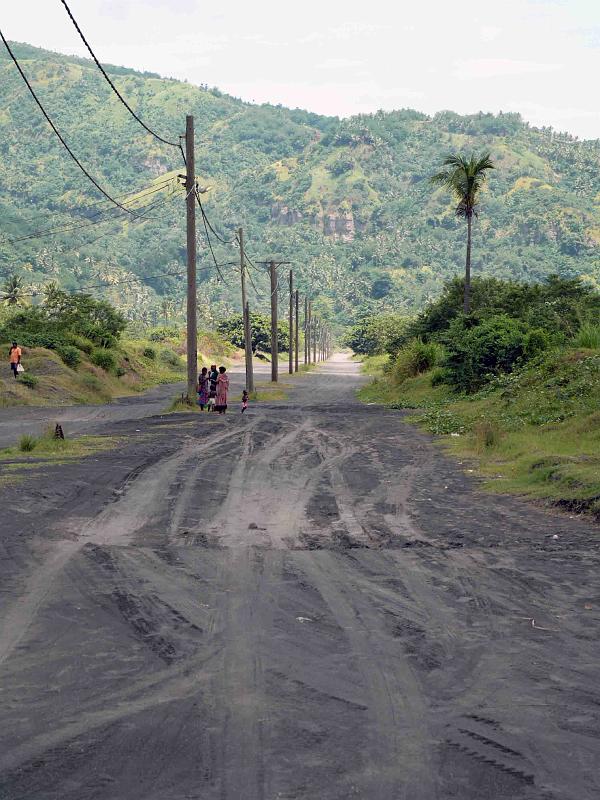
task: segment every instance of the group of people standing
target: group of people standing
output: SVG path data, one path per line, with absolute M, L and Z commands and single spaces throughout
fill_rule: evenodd
M 228 404 L 229 381 L 229 377 L 224 366 L 220 366 L 218 371 L 216 365 L 211 365 L 210 370 L 205 367 L 203 367 L 198 377 L 197 394 L 198 392 L 198 404 L 203 412 L 205 408 L 209 411 L 215 411 L 223 415 L 227 410 Z M 241 412 L 243 413 L 247 410 L 249 402 L 249 394 L 245 388 L 242 394 Z
M 221 414 L 226 413 L 228 402 L 229 380 L 225 366 L 220 366 L 218 371 L 216 365 L 211 365 L 210 371 L 205 367 L 203 367 L 198 377 L 198 384 L 197 388 L 198 398 L 198 403 L 201 410 L 216 411 Z

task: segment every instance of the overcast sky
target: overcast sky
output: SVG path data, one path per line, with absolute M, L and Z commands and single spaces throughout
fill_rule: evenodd
M 251 0 L 77 0 L 67 0 L 101 61 L 149 70 L 199 84 L 203 82 L 249 101 L 278 103 L 342 117 L 357 113 L 410 107 L 431 113 L 447 108 L 462 113 L 481 111 L 518 111 L 534 125 L 550 125 L 585 138 L 600 138 L 600 2 L 596 0 L 483 0 L 454 3 L 448 0 Z M 5 37 L 67 53 L 86 54 L 59 0 L 3 0 L 0 21 Z

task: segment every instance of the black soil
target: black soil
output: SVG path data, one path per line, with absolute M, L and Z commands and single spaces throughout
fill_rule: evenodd
M 252 406 L 248 415 L 192 415 L 120 417 L 105 407 L 95 429 L 121 438 L 121 446 L 74 463 L 38 467 L 24 482 L 0 487 L 0 798 L 8 800 L 287 800 L 596 800 L 600 795 L 600 528 L 567 515 L 551 515 L 512 499 L 489 496 L 398 413 L 358 404 L 352 395 L 359 381 L 355 365 L 338 356 L 319 373 L 305 376 L 286 404 Z

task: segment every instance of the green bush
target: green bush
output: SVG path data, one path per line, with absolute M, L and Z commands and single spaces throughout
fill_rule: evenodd
M 22 452 L 30 452 L 34 450 L 37 444 L 37 440 L 34 436 L 27 434 L 23 434 L 19 440 L 19 450 Z
M 530 328 L 541 328 L 547 333 L 554 344 L 559 344 L 567 338 L 575 336 L 580 327 L 581 320 L 597 319 L 600 314 L 600 294 L 577 278 L 564 278 L 554 275 L 539 283 L 531 283 L 493 278 L 474 277 L 471 287 L 471 310 L 473 317 L 480 320 L 494 316 L 505 315 L 522 322 Z M 464 279 L 456 278 L 446 283 L 441 296 L 427 306 L 409 326 L 409 335 L 421 337 L 426 341 L 432 338 L 439 338 L 462 313 L 462 302 L 464 287 Z
M 81 382 L 85 388 L 91 391 L 96 392 L 100 392 L 102 389 L 102 383 L 97 376 L 89 373 L 86 373 L 81 376 Z
M 92 351 L 91 358 L 92 363 L 108 372 L 114 372 L 116 369 L 116 359 L 113 353 L 108 350 L 101 348 L 97 348 Z
M 63 345 L 55 349 L 65 365 L 75 370 L 81 362 L 80 350 L 76 346 L 70 345 Z
M 252 333 L 252 340 L 251 345 L 253 353 L 259 351 L 268 352 L 270 348 L 270 319 L 267 315 L 251 312 L 250 316 Z M 217 325 L 217 333 L 227 341 L 239 348 L 244 348 L 244 334 L 243 319 L 241 313 L 230 317 Z M 287 352 L 289 347 L 289 335 L 288 324 L 283 320 L 279 320 L 277 331 L 278 347 L 280 352 Z
M 493 377 L 501 373 L 510 372 L 517 365 L 524 362 L 543 348 L 545 337 L 538 331 L 529 329 L 524 323 L 504 315 L 496 315 L 479 322 L 471 317 L 459 317 L 453 321 L 443 339 L 446 350 L 445 368 L 448 382 L 461 392 L 473 393 L 479 389 Z
M 181 362 L 179 356 L 173 351 L 168 349 L 164 349 L 161 355 L 162 360 L 167 364 L 174 367 L 180 366 Z
M 572 343 L 577 347 L 592 349 L 600 349 L 600 325 L 594 325 L 589 323 L 582 325 Z
M 432 371 L 431 378 L 431 386 L 434 387 L 441 385 L 447 382 L 447 377 L 446 370 L 442 367 L 438 367 Z
M 156 351 L 154 348 L 150 347 L 145 347 L 142 352 L 143 357 L 149 360 L 155 360 L 156 358 Z
M 163 342 L 169 339 L 173 338 L 177 338 L 178 334 L 177 328 L 168 326 L 160 326 L 151 330 L 149 334 L 149 339 L 154 342 Z
M 33 389 L 37 387 L 39 383 L 39 379 L 35 376 L 27 372 L 19 374 L 19 382 L 31 389 Z
M 344 338 L 344 343 L 359 355 L 380 355 L 386 353 L 394 356 L 407 341 L 406 331 L 407 327 L 407 319 L 397 314 L 380 314 L 378 315 L 366 316 L 360 320 L 349 330 Z
M 539 328 L 535 328 L 528 331 L 525 336 L 524 347 L 524 360 L 530 360 L 542 352 L 548 349 L 550 342 L 550 338 L 547 332 Z
M 94 343 L 90 340 L 83 336 L 78 335 L 69 331 L 65 334 L 65 338 L 68 343 L 83 352 L 90 355 L 94 347 Z
M 396 382 L 401 383 L 409 377 L 413 377 L 428 371 L 439 363 L 443 355 L 443 351 L 439 344 L 433 342 L 425 343 L 419 339 L 413 339 L 399 351 L 396 357 L 392 373 Z
M 119 366 L 116 369 L 116 373 L 115 373 L 118 378 L 122 377 L 126 374 L 126 370 L 123 367 Z

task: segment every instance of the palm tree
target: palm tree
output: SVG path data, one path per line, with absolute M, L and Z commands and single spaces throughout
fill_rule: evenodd
M 21 305 L 25 302 L 25 296 L 22 278 L 13 274 L 6 279 L 2 286 L 0 298 L 3 303 L 10 306 Z
M 458 202 L 456 209 L 456 215 L 467 219 L 467 242 L 463 309 L 465 314 L 470 314 L 471 264 L 472 227 L 473 216 L 477 216 L 478 195 L 487 178 L 487 170 L 496 169 L 488 152 L 477 157 L 473 153 L 469 159 L 459 155 L 449 155 L 443 162 L 445 169 L 431 177 L 431 182 L 447 189 L 454 195 Z

